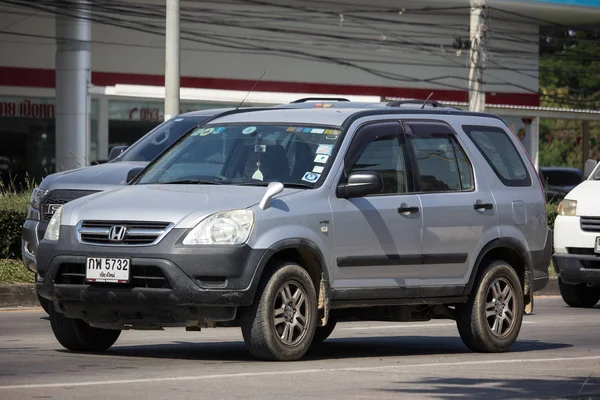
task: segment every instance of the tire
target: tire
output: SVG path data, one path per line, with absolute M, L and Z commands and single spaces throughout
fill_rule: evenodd
M 81 352 L 101 352 L 106 350 L 114 344 L 120 335 L 121 330 L 111 330 L 92 327 L 82 320 L 68 318 L 55 310 L 51 302 L 50 304 L 50 320 L 53 333 L 60 344 L 64 347 L 69 350 Z
M 44 311 L 48 314 L 50 314 L 50 300 L 46 299 L 39 295 L 39 293 L 36 293 L 40 304 Z
M 479 275 L 472 292 L 467 302 L 456 307 L 457 326 L 462 340 L 469 349 L 476 352 L 492 353 L 505 352 L 516 340 L 521 328 L 524 311 L 524 304 L 522 287 L 519 279 L 514 269 L 507 262 L 495 260 L 485 266 Z M 512 313 L 512 319 L 507 319 L 507 310 Z M 496 292 L 500 292 L 500 296 L 495 296 Z
M 293 361 L 302 358 L 311 345 L 315 331 L 318 314 L 316 292 L 309 274 L 297 264 L 289 262 L 283 262 L 277 264 L 271 273 L 265 277 L 260 286 L 254 304 L 242 312 L 241 319 L 241 327 L 244 340 L 250 352 L 254 357 L 265 360 L 278 361 Z M 298 299 L 299 307 L 293 298 L 297 295 L 304 294 L 304 300 Z M 297 326 L 303 319 L 298 317 L 304 316 L 304 328 Z
M 337 324 L 337 322 L 330 314 L 327 325 L 323 327 L 316 327 L 315 333 L 312 342 L 313 344 L 322 342 L 326 340 L 330 336 Z
M 590 308 L 595 306 L 600 299 L 600 287 L 589 287 L 585 284 L 571 285 L 563 283 L 559 277 L 558 281 L 560 294 L 566 304 L 571 307 L 578 308 Z

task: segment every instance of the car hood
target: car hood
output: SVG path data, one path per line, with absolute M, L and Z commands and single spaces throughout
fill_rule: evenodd
M 62 172 L 55 173 L 48 176 L 43 180 L 40 186 L 41 188 L 49 191 L 58 189 L 67 190 L 108 190 L 125 184 L 126 178 L 129 171 L 135 168 L 147 166 L 147 162 L 129 162 L 121 161 L 80 168 Z
M 598 200 L 600 197 L 600 180 L 586 180 L 577 186 L 565 196 L 565 199 L 576 200 L 577 202 L 577 207 L 576 214 L 582 216 L 600 216 L 600 204 Z
M 174 223 L 177 228 L 192 228 L 205 217 L 215 212 L 248 208 L 259 203 L 266 191 L 267 187 L 224 185 L 166 185 L 132 185 L 98 193 L 78 199 L 66 204 L 63 209 L 62 224 L 73 226 L 83 220 L 108 221 L 128 221 L 167 222 Z M 297 192 L 303 189 L 284 189 L 277 198 Z

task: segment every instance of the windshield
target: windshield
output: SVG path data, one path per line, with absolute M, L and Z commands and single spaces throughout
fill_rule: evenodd
M 117 159 L 117 161 L 141 161 L 150 162 L 184 134 L 202 123 L 210 117 L 208 116 L 186 116 L 173 118 L 161 124 L 144 136 Z
M 144 173 L 138 184 L 169 183 L 181 183 L 192 184 L 196 183 L 264 185 L 270 182 L 277 181 L 289 186 L 313 187 L 323 176 L 324 169 L 332 162 L 331 157 L 338 141 L 340 130 L 332 127 L 299 125 L 209 125 L 198 128 L 166 153 Z

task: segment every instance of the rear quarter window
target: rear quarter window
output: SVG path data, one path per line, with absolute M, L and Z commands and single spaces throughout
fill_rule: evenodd
M 504 185 L 515 187 L 524 187 L 531 186 L 532 181 L 524 162 L 507 132 L 503 129 L 496 127 L 467 125 L 462 127 L 465 132 L 486 160 L 495 173 Z

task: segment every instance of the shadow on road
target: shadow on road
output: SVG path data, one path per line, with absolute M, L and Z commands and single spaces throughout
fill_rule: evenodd
M 332 338 L 311 348 L 303 360 L 308 361 L 331 359 L 362 358 L 371 358 L 396 356 L 461 354 L 470 352 L 458 337 L 394 336 L 394 337 L 342 338 Z M 244 343 L 240 341 L 228 342 L 173 342 L 164 344 L 131 346 L 122 347 L 117 344 L 102 355 L 112 355 L 116 356 L 195 360 L 236 361 L 255 361 L 250 355 Z M 514 345 L 510 352 L 523 352 L 553 350 L 573 346 L 568 344 L 521 340 Z
M 418 381 L 402 382 L 396 382 L 400 387 L 396 389 L 380 389 L 376 391 L 397 393 L 401 399 L 403 395 L 409 397 L 423 397 L 439 399 L 474 398 L 489 399 L 496 398 L 500 399 L 551 398 L 600 399 L 600 378 L 584 377 L 570 379 L 550 377 L 546 379 L 523 379 L 437 378 L 426 378 Z

